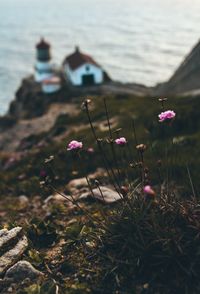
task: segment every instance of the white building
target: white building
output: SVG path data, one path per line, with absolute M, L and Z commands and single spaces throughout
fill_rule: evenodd
M 65 59 L 63 63 L 64 73 L 66 77 L 66 79 L 70 81 L 74 86 L 82 86 L 99 84 L 103 83 L 104 79 L 104 73 L 102 68 L 96 62 L 93 58 L 87 55 L 80 52 L 78 47 L 76 47 L 76 49 L 74 53 L 67 57 Z
M 53 65 L 51 64 L 50 45 L 42 38 L 38 44 L 36 46 L 36 59 L 37 57 L 35 68 L 35 81 L 37 82 L 41 82 L 46 79 L 48 79 L 53 76 Z
M 49 78 L 42 81 L 42 91 L 47 94 L 49 94 L 54 93 L 60 90 L 61 88 L 61 80 L 60 78 L 56 76 L 53 76 Z

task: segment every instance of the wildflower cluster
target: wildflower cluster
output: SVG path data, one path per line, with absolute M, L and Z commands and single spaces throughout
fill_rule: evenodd
M 123 146 L 123 145 L 127 144 L 127 141 L 125 137 L 119 137 L 121 138 L 117 138 L 115 141 L 116 144 L 119 145 Z
M 121 192 L 125 186 L 127 190 L 126 185 L 120 184 L 120 180 L 117 178 L 123 175 L 128 177 L 128 173 L 125 169 L 125 167 L 122 168 L 122 163 L 119 164 L 114 145 L 121 147 L 125 147 L 130 148 L 128 141 L 124 136 L 119 136 L 119 129 L 116 131 L 117 135 L 116 139 L 113 138 L 113 134 L 111 128 L 108 112 L 107 105 L 104 99 L 104 105 L 105 107 L 108 126 L 109 136 L 105 141 L 110 144 L 112 151 L 114 160 L 116 164 L 117 173 L 115 175 L 115 169 L 113 169 L 105 151 L 103 150 L 102 145 L 103 139 L 98 138 L 96 134 L 95 128 L 92 122 L 90 115 L 89 106 L 91 103 L 91 99 L 87 99 L 82 103 L 82 108 L 86 111 L 91 128 L 93 134 L 97 144 L 102 154 L 103 159 L 109 178 L 112 178 L 113 185 Z M 154 197 L 156 194 L 154 190 L 150 184 L 149 174 L 149 170 L 144 161 L 144 154 L 147 148 L 147 144 L 136 144 L 135 147 L 139 155 L 139 161 L 134 163 L 129 163 L 129 167 L 138 167 L 141 171 L 141 179 L 143 190 L 144 195 L 147 197 Z M 173 110 L 168 110 L 164 111 L 164 104 L 167 100 L 167 98 L 163 98 L 158 100 L 162 103 L 163 112 L 158 115 L 159 122 L 166 122 L 164 121 L 170 122 L 175 118 L 176 114 Z M 68 144 L 67 149 L 68 151 L 77 152 L 84 148 L 84 143 L 76 140 L 73 140 Z M 93 147 L 85 149 L 89 153 L 93 153 L 94 151 Z M 124 151 L 123 156 L 127 153 Z M 135 141 L 137 142 L 137 138 Z
M 75 150 L 79 150 L 83 148 L 83 143 L 75 140 L 71 140 L 73 141 L 70 141 L 67 147 L 67 150 L 70 151 Z M 123 146 L 127 144 L 127 141 L 125 137 L 120 137 L 115 140 L 116 145 L 118 145 Z M 90 153 L 93 153 L 94 151 L 95 150 L 91 147 L 86 150 Z
M 173 110 L 168 110 L 166 111 L 165 111 L 158 115 L 159 119 L 159 122 L 163 122 L 167 120 L 171 120 L 175 118 L 176 114 Z
M 67 151 L 68 150 L 69 151 L 82 149 L 83 147 L 83 143 L 75 140 L 72 140 L 68 145 Z
M 176 196 L 176 190 L 171 188 L 171 179 L 168 179 L 168 171 L 165 167 L 170 167 L 168 160 L 168 150 L 171 143 L 171 137 L 169 136 L 170 143 L 166 139 L 163 144 L 157 144 L 159 150 L 154 149 L 153 144 L 148 143 L 142 136 L 138 138 L 133 130 L 133 138 L 129 137 L 126 132 L 121 134 L 122 129 L 112 130 L 105 101 L 106 114 L 108 130 L 104 137 L 99 137 L 96 130 L 98 126 L 92 122 L 92 115 L 89 110 L 91 100 L 87 100 L 82 105 L 87 115 L 96 144 L 103 169 L 104 176 L 86 177 L 89 193 L 105 204 L 105 197 L 111 197 L 113 192 L 119 204 L 111 205 L 111 201 L 107 206 L 100 205 L 98 213 L 88 210 L 89 205 L 78 207 L 89 214 L 91 223 L 95 223 L 92 230 L 99 229 L 94 249 L 83 246 L 85 241 L 81 240 L 81 245 L 84 250 L 83 257 L 89 256 L 101 262 L 103 282 L 105 283 L 102 293 L 142 293 L 148 291 L 148 293 L 189 293 L 188 289 L 196 284 L 192 281 L 197 282 L 200 271 L 198 258 L 199 252 L 199 224 L 198 219 L 199 211 L 194 201 L 184 201 Z M 67 149 L 72 155 L 73 159 L 81 160 L 80 166 L 82 170 L 84 153 L 87 158 L 99 160 L 89 153 L 94 153 L 94 148 L 87 145 L 80 137 L 81 135 L 67 144 Z M 165 104 L 167 98 L 159 99 L 162 106 L 162 112 L 154 119 L 161 128 L 171 131 L 169 127 L 176 117 L 176 112 L 172 110 L 165 110 Z M 155 155 L 155 161 L 151 162 L 149 154 L 152 150 Z M 78 203 L 77 199 L 70 198 L 74 205 Z M 108 270 L 105 280 L 105 266 Z M 155 169 L 155 174 L 151 167 L 151 163 Z M 109 182 L 109 189 L 104 189 Z M 86 245 L 93 243 L 87 241 Z M 92 238 L 88 233 L 87 237 Z M 164 149 L 160 148 L 164 144 Z M 166 287 L 167 291 L 162 290 Z M 94 268 L 90 269 L 92 273 Z M 191 291 L 191 293 L 199 293 Z
M 150 185 L 146 185 L 143 190 L 146 195 L 151 196 L 155 196 L 155 192 Z

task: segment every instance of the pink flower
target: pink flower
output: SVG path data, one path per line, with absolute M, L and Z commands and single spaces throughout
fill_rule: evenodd
M 77 140 L 72 140 L 68 145 L 67 151 L 68 149 L 68 151 L 82 149 L 83 145 L 83 143 L 81 142 L 75 141 Z
M 39 173 L 40 177 L 46 177 L 47 175 L 46 171 L 43 169 L 39 171 L 41 172 Z
M 171 110 L 166 110 L 168 111 L 165 111 L 158 115 L 159 119 L 159 122 L 162 122 L 166 120 L 170 120 L 174 118 L 176 115 L 176 113 L 175 112 Z
M 127 144 L 127 141 L 125 137 L 119 137 L 121 138 L 117 138 L 115 141 L 116 144 L 119 145 L 123 146 L 123 145 Z
M 150 185 L 146 185 L 143 189 L 144 193 L 151 196 L 155 196 L 155 192 Z

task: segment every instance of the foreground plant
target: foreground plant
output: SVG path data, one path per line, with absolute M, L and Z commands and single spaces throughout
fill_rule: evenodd
M 175 112 L 171 110 L 166 110 L 168 111 L 160 112 L 162 113 L 158 115 L 159 119 L 159 122 L 163 122 L 169 120 L 167 121 L 174 119 L 176 115 L 176 114 Z
M 104 138 L 99 138 L 90 111 L 91 100 L 86 100 L 82 105 L 87 115 L 93 136 L 107 174 L 107 179 L 119 195 L 119 203 L 107 210 L 99 208 L 99 217 L 97 218 L 86 209 L 84 211 L 93 225 L 93 231 L 90 237 L 90 243 L 87 239 L 81 243 L 82 264 L 84 262 L 85 274 L 92 271 L 93 264 L 98 266 L 98 276 L 92 275 L 90 285 L 92 293 L 122 293 L 127 294 L 148 292 L 149 293 L 198 293 L 200 289 L 199 277 L 200 273 L 199 246 L 200 242 L 199 203 L 194 197 L 186 200 L 181 198 L 176 192 L 169 179 L 162 178 L 161 171 L 162 160 L 156 159 L 150 167 L 146 154 L 152 145 L 139 142 L 133 122 L 133 131 L 135 146 L 130 144 L 129 138 L 119 134 L 119 130 L 112 130 L 106 101 L 104 100 L 105 115 L 108 127 L 108 134 Z M 81 167 L 84 160 L 82 156 L 86 143 L 73 140 L 68 145 L 68 149 L 75 157 Z M 166 98 L 160 100 L 163 110 L 159 115 L 159 122 L 166 122 L 166 127 L 171 126 L 177 114 L 172 110 L 165 110 Z M 92 182 L 85 176 L 92 196 L 94 189 L 99 189 L 103 200 L 103 193 L 98 179 Z M 158 171 L 158 180 L 151 181 L 152 166 Z M 73 196 L 69 199 L 81 209 L 81 208 Z M 190 176 L 190 183 L 193 188 L 192 181 Z M 167 164 L 171 161 L 167 157 Z
M 200 215 L 199 206 L 199 202 L 187 201 L 182 201 L 173 194 L 168 195 L 164 193 L 162 196 L 158 195 L 156 203 L 152 198 L 151 203 L 145 198 L 141 198 L 141 194 L 136 194 L 133 203 L 133 209 L 125 208 L 121 216 L 115 215 L 109 226 L 110 232 L 103 236 L 103 240 L 99 255 L 102 264 L 106 265 L 106 272 L 104 272 L 104 278 L 101 282 L 104 288 L 109 287 L 110 294 L 118 291 L 124 293 L 142 293 L 146 290 L 149 293 L 199 293 L 200 287 L 199 277 L 200 271 L 199 249 L 200 239 L 200 225 L 198 219 Z M 152 191 L 147 188 L 145 190 L 148 195 L 152 196 Z
M 72 140 L 68 145 L 67 151 L 68 150 L 69 151 L 74 150 L 78 150 L 83 148 L 83 143 L 75 140 Z

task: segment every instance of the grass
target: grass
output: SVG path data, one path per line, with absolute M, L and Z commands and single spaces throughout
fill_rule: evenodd
M 122 127 L 122 134 L 128 138 L 130 147 L 135 152 L 133 147 L 135 144 L 132 133 L 132 119 L 134 118 L 137 133 L 138 141 L 150 145 L 146 154 L 146 159 L 151 161 L 165 157 L 162 146 L 166 145 L 166 140 L 172 139 L 176 142 L 173 147 L 173 151 L 171 167 L 171 173 L 175 175 L 174 181 L 184 178 L 187 183 L 187 176 L 186 163 L 190 168 L 194 182 L 198 182 L 199 164 L 198 150 L 200 146 L 200 134 L 199 130 L 200 120 L 198 115 L 198 111 L 200 102 L 199 97 L 189 97 L 171 98 L 169 108 L 174 108 L 177 112 L 177 119 L 169 130 L 164 131 L 157 122 L 157 115 L 161 109 L 158 104 L 157 99 L 145 98 L 141 98 L 130 96 L 125 96 L 124 99 L 118 99 L 118 96 L 108 96 L 107 100 L 110 116 L 117 116 L 118 122 L 117 127 Z M 73 178 L 70 172 L 71 160 L 65 149 L 67 142 L 74 138 L 80 140 L 84 139 L 88 147 L 95 147 L 92 135 L 88 128 L 76 132 L 72 131 L 65 140 L 56 143 L 53 139 L 56 135 L 61 133 L 72 126 L 87 125 L 88 121 L 84 112 L 81 112 L 78 118 L 69 118 L 62 115 L 57 121 L 55 125 L 49 132 L 27 138 L 28 142 L 28 154 L 18 162 L 5 172 L 1 170 L 0 175 L 2 179 L 0 186 L 0 194 L 7 193 L 7 187 L 12 183 L 14 194 L 27 193 L 33 195 L 35 191 L 26 190 L 26 181 L 35 181 L 35 176 L 39 176 L 40 170 L 44 167 L 43 160 L 53 154 L 58 157 L 57 162 L 59 173 L 60 181 L 58 181 L 59 185 Z M 97 133 L 98 137 L 103 138 L 108 137 L 108 132 L 103 132 L 98 130 L 98 124 L 106 119 L 102 100 L 104 97 L 94 97 L 94 108 L 91 114 L 93 120 L 96 124 Z M 101 165 L 101 160 L 97 152 L 92 169 Z M 37 148 L 37 145 L 43 138 L 46 142 L 46 146 L 42 148 Z M 27 178 L 22 181 L 18 180 L 18 175 L 25 174 Z M 5 155 L 1 155 L 1 161 L 3 165 L 6 160 Z M 40 191 L 38 186 L 36 193 Z M 68 165 L 64 164 L 69 161 Z
M 200 103 L 199 97 L 172 98 L 166 108 L 174 109 L 178 114 L 172 125 L 160 125 L 157 116 L 162 109 L 156 99 L 127 96 L 120 100 L 118 96 L 112 97 L 95 97 L 90 113 L 95 132 L 95 137 L 101 140 L 96 143 L 89 127 L 86 112 L 82 112 L 77 119 L 60 116 L 51 130 L 39 136 L 31 137 L 27 155 L 5 171 L 1 172 L 2 181 L 0 185 L 1 194 L 5 195 L 10 185 L 10 197 L 25 194 L 30 197 L 30 205 L 20 208 L 15 201 L 4 207 L 9 214 L 14 213 L 13 221 L 23 226 L 31 243 L 24 257 L 46 274 L 44 281 L 21 287 L 18 293 L 29 294 L 56 293 L 57 289 L 62 293 L 126 294 L 155 293 L 165 294 L 186 293 L 199 293 L 200 287 L 198 278 L 200 273 L 199 254 L 200 250 L 198 186 L 199 160 L 198 152 L 200 143 L 198 108 Z M 82 203 L 78 206 L 74 202 L 71 208 L 67 203 L 51 204 L 44 209 L 42 197 L 46 197 L 52 192 L 49 187 L 41 188 L 39 183 L 44 180 L 39 175 L 42 168 L 47 173 L 46 182 L 61 190 L 65 190 L 67 181 L 75 177 L 81 177 L 93 171 L 98 167 L 104 167 L 105 161 L 109 172 L 108 180 L 121 190 L 122 186 L 128 189 L 121 202 L 112 206 L 95 203 Z M 83 141 L 85 148 L 81 153 L 81 159 L 66 151 L 66 144 L 73 139 Z M 117 123 L 110 133 L 108 129 L 100 130 L 99 125 L 107 119 L 103 98 L 107 98 L 108 113 L 110 118 L 117 117 Z M 86 125 L 85 129 L 70 132 L 66 140 L 58 142 L 53 139 L 74 125 L 79 127 L 80 123 Z M 129 143 L 123 148 L 113 145 L 112 140 L 120 136 L 125 136 Z M 144 195 L 142 187 L 146 184 L 152 184 L 157 196 Z M 142 154 L 134 147 L 142 143 L 149 147 Z M 36 146 L 41 139 L 48 138 L 43 149 Z M 53 154 L 55 158 L 47 164 L 43 161 Z M 94 147 L 95 153 L 90 155 L 87 151 L 87 147 Z M 5 155 L 2 155 L 2 164 L 6 163 Z M 34 197 L 39 193 L 41 198 Z M 133 121 L 136 131 L 134 135 Z M 116 130 L 121 126 L 123 130 Z M 3 224 L 6 217 L 0 222 Z
M 106 271 L 101 282 L 104 289 L 108 289 L 107 293 L 115 293 L 115 291 L 122 293 L 142 293 L 146 289 L 148 293 L 198 293 L 200 287 L 198 278 L 199 274 L 199 225 L 197 220 L 198 216 L 198 203 L 190 202 L 183 202 L 177 199 L 174 195 L 170 195 L 172 199 L 166 197 L 159 198 L 157 203 L 144 203 L 140 194 L 138 199 L 134 201 L 134 210 L 125 209 L 120 217 L 117 215 L 110 227 L 110 232 L 103 237 L 103 245 L 100 252 L 101 260 L 101 264 L 106 266 Z

